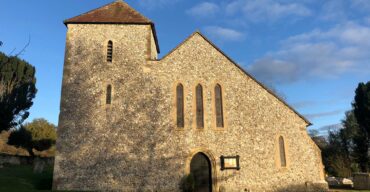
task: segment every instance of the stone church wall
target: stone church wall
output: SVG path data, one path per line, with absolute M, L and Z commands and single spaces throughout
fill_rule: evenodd
M 285 190 L 291 186 L 300 186 L 305 187 L 306 183 L 314 183 L 324 180 L 320 152 L 307 134 L 306 129 L 306 122 L 281 102 L 250 78 L 196 32 L 191 38 L 168 56 L 157 63 L 147 64 L 153 69 L 152 74 L 160 79 L 162 87 L 168 95 L 164 98 L 171 111 L 167 114 L 168 120 L 171 142 L 166 142 L 163 153 L 168 154 L 175 154 L 178 148 L 182 149 L 186 159 L 190 159 L 198 151 L 203 151 L 216 160 L 214 178 L 217 182 L 215 189 L 223 188 L 227 191 L 240 191 L 247 190 L 256 191 Z M 177 128 L 175 122 L 175 88 L 178 83 L 182 83 L 185 91 L 185 128 Z M 197 129 L 195 125 L 195 86 L 200 83 L 204 88 L 205 125 L 204 129 Z M 215 122 L 214 99 L 214 88 L 216 84 L 222 85 L 225 126 L 224 128 L 216 128 Z M 229 156 L 240 155 L 240 171 L 228 170 L 220 171 L 220 155 Z M 277 151 L 278 151 L 278 136 L 283 136 L 286 144 L 287 164 L 286 168 L 279 167 Z M 184 173 L 188 173 L 188 165 L 184 164 Z M 177 172 L 177 178 L 181 177 L 183 173 Z M 183 163 L 185 159 L 180 159 L 178 163 Z
M 188 173 L 191 159 L 196 152 L 204 152 L 212 162 L 213 190 L 240 191 L 284 191 L 288 187 L 304 187 L 309 183 L 314 183 L 323 180 L 322 166 L 319 151 L 308 136 L 305 129 L 306 122 L 252 79 L 247 76 L 229 60 L 197 33 L 173 52 L 159 61 L 146 61 L 152 54 L 151 31 L 147 26 L 139 25 L 68 25 L 68 28 L 61 105 L 54 176 L 54 188 L 72 190 L 179 191 L 181 179 Z M 178 83 L 183 83 L 185 92 L 185 128 L 177 128 L 175 118 L 175 88 Z M 217 83 L 221 85 L 223 93 L 225 128 L 215 128 L 214 101 L 214 87 Z M 200 130 L 195 127 L 195 86 L 200 83 L 203 85 L 205 127 Z M 240 170 L 220 170 L 220 155 L 240 155 Z M 286 142 L 287 168 L 280 168 L 277 162 L 277 141 L 279 136 L 283 136 Z M 106 42 L 113 40 L 113 63 L 106 63 Z M 113 91 L 112 104 L 105 105 L 106 85 L 112 85 Z
M 62 92 L 61 108 L 58 132 L 57 151 L 54 179 L 54 187 L 58 189 L 94 190 L 99 189 L 135 189 L 141 186 L 145 186 L 147 174 L 155 174 L 150 171 L 156 161 L 151 161 L 154 142 L 160 141 L 158 137 L 154 137 L 153 130 L 157 127 L 155 123 L 159 120 L 159 112 L 152 111 L 163 109 L 158 104 L 163 97 L 161 91 L 153 87 L 151 76 L 143 76 L 142 67 L 148 58 L 147 39 L 150 35 L 151 30 L 145 25 L 68 25 L 66 52 Z M 109 40 L 113 40 L 113 63 L 106 62 L 106 45 Z M 113 95 L 111 105 L 105 105 L 106 88 L 108 84 L 112 85 Z

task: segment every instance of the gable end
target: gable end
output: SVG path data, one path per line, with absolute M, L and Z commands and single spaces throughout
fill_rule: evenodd
M 238 64 L 226 54 L 219 48 L 201 33 L 202 32 L 196 31 L 181 43 L 164 56 L 160 59 L 160 61 L 163 60 L 170 55 L 175 51 L 180 48 L 183 44 L 189 40 L 195 35 L 199 35 L 207 42 L 225 57 L 238 68 L 247 76 L 257 83 L 259 85 L 269 93 L 279 100 L 282 103 L 291 110 L 302 119 L 307 123 L 307 126 L 311 126 L 313 124 L 308 120 L 285 101 L 277 95 L 267 87 L 255 78 L 245 70 Z

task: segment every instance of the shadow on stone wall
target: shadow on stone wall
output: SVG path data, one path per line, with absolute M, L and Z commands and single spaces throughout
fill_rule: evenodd
M 123 95 L 113 97 L 113 103 L 110 108 L 105 108 L 105 114 L 94 114 L 96 105 L 88 101 L 96 101 L 96 97 L 104 95 L 104 88 L 97 88 L 95 84 L 87 80 L 96 75 L 92 69 L 82 69 L 76 73 L 76 81 L 63 85 L 62 105 L 66 110 L 61 115 L 58 133 L 57 149 L 64 158 L 59 162 L 60 171 L 54 181 L 54 185 L 58 185 L 58 189 L 82 189 L 89 190 L 106 189 L 120 189 L 124 186 L 141 191 L 148 189 L 174 188 L 178 189 L 180 179 L 174 178 L 172 172 L 183 172 L 181 164 L 175 161 L 179 159 L 185 159 L 183 150 L 179 149 L 175 152 L 166 152 L 164 143 L 170 143 L 171 127 L 166 116 L 170 115 L 170 107 L 165 105 L 165 98 L 169 96 L 160 88 L 160 84 L 153 79 L 140 72 L 140 66 L 133 66 L 127 65 L 126 70 L 134 72 L 122 76 L 117 79 L 112 75 L 112 81 L 117 93 L 123 93 Z M 95 94 L 86 94 L 95 89 L 100 90 Z M 66 68 L 65 74 L 73 72 Z M 75 128 L 71 130 L 73 124 Z

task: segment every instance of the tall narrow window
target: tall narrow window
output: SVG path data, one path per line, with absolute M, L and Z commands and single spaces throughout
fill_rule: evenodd
M 223 110 L 222 93 L 221 87 L 218 83 L 215 87 L 215 103 L 216 121 L 216 126 L 219 127 L 224 127 Z
M 279 149 L 280 159 L 280 163 L 281 167 L 286 167 L 286 158 L 285 147 L 284 140 L 282 136 L 280 136 L 279 139 Z
M 203 100 L 203 90 L 201 85 L 199 83 L 196 87 L 196 118 L 197 128 L 204 128 L 204 117 Z
M 177 115 L 177 127 L 184 127 L 184 93 L 183 86 L 182 84 L 178 84 L 176 90 L 176 97 Z
M 111 104 L 112 98 L 112 86 L 110 85 L 107 86 L 106 95 L 106 104 Z
M 112 41 L 108 41 L 107 50 L 107 62 L 112 62 L 113 54 L 113 42 Z

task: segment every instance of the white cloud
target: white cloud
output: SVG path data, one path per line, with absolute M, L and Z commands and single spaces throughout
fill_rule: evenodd
M 243 33 L 236 30 L 222 27 L 218 26 L 207 26 L 209 27 L 205 27 L 205 32 L 208 34 L 212 37 L 222 41 L 236 41 L 243 40 L 245 36 Z
M 365 11 L 369 11 L 370 9 L 370 1 L 368 0 L 350 0 L 351 3 L 354 8 Z
M 312 14 L 311 10 L 302 4 L 296 3 L 284 2 L 280 2 L 272 0 L 235 0 L 226 5 L 226 13 L 229 15 L 234 15 L 240 13 L 244 15 L 246 19 L 253 21 L 265 21 L 263 20 L 273 21 L 284 17 L 293 15 L 296 16 L 308 16 Z
M 335 36 L 335 34 L 339 34 L 340 41 L 341 40 L 352 44 L 359 45 L 370 46 L 370 28 L 357 25 L 353 24 L 348 24 L 343 30 L 339 28 L 337 28 L 333 31 Z
M 347 21 L 352 19 L 356 19 L 356 15 L 365 13 L 367 16 L 370 9 L 370 1 L 368 0 L 325 0 L 326 1 L 323 1 L 321 7 L 319 12 L 318 10 L 318 17 L 323 20 L 340 21 Z M 316 2 L 316 4 L 318 3 L 322 3 L 320 2 Z
M 347 18 L 347 14 L 346 10 L 347 6 L 346 2 L 342 0 L 327 0 L 323 3 L 319 16 L 319 18 L 325 20 L 346 20 Z
M 286 62 L 281 60 L 269 58 L 267 57 L 256 61 L 253 65 L 248 68 L 248 69 L 260 79 L 267 83 L 276 83 L 287 82 L 293 81 L 299 78 L 298 76 L 294 76 L 299 74 L 300 73 L 296 70 L 300 70 L 299 69 L 295 64 Z M 277 73 L 279 76 L 274 75 Z
M 370 25 L 370 16 L 366 17 L 363 19 L 363 21 L 365 24 Z
M 324 117 L 337 115 L 342 114 L 345 112 L 342 110 L 335 110 L 333 111 L 324 112 L 309 114 L 305 114 L 304 116 L 309 119 L 311 120 L 313 119 L 320 118 Z
M 315 106 L 319 103 L 316 101 L 304 100 L 306 101 L 300 101 L 293 103 L 290 104 L 296 109 L 310 107 Z
M 367 53 L 370 48 L 370 27 L 364 26 L 349 22 L 345 24 L 334 27 L 326 31 L 318 30 L 294 36 L 282 41 L 282 45 L 278 51 L 269 53 L 264 57 L 256 61 L 249 67 L 249 71 L 262 81 L 273 83 L 288 83 L 309 78 L 335 78 L 344 73 L 359 72 L 370 73 L 370 54 Z
M 370 28 L 367 26 L 357 24 L 353 22 L 348 22 L 343 24 L 338 25 L 326 31 L 322 31 L 317 29 L 311 32 L 298 35 L 288 38 L 285 42 L 292 44 L 297 43 L 304 41 L 322 41 L 327 40 L 334 41 L 338 41 L 341 43 L 351 45 L 370 46 Z
M 186 11 L 186 13 L 192 16 L 197 17 L 209 17 L 213 16 L 219 11 L 219 7 L 217 4 L 208 2 L 203 2 Z
M 332 124 L 323 126 L 319 128 L 318 129 L 319 132 L 322 133 L 327 133 L 329 131 L 335 131 L 339 130 L 343 128 L 343 125 L 340 123 L 336 123 L 338 124 Z

